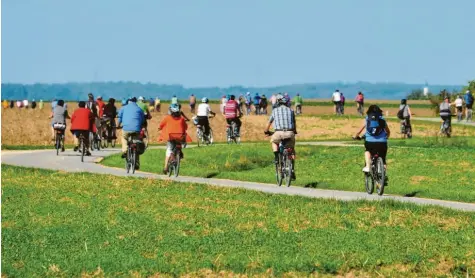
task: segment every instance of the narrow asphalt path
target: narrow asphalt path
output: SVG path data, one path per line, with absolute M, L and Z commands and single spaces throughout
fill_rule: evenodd
M 165 179 L 169 179 L 167 176 L 137 171 L 134 175 L 126 173 L 124 169 L 107 167 L 101 165 L 95 162 L 106 156 L 118 153 L 120 149 L 108 149 L 92 152 L 92 156 L 85 158 L 82 164 L 78 153 L 68 150 L 56 157 L 54 150 L 9 151 L 2 151 L 1 154 L 2 163 L 19 166 L 57 170 L 71 172 L 87 172 L 99 174 L 106 174 L 120 176 L 129 176 L 146 178 Z M 215 186 L 241 188 L 276 194 L 296 195 L 317 198 L 329 198 L 346 201 L 357 200 L 380 200 L 389 199 L 404 202 L 408 202 L 423 205 L 434 205 L 467 211 L 475 211 L 475 204 L 430 199 L 407 197 L 384 195 L 386 196 L 369 195 L 363 192 L 355 192 L 319 189 L 296 187 L 278 187 L 272 184 L 268 184 L 249 182 L 210 178 L 188 177 L 181 176 L 177 178 L 173 178 L 173 181 L 206 184 Z M 348 146 L 337 142 L 312 142 L 309 144 L 316 145 Z

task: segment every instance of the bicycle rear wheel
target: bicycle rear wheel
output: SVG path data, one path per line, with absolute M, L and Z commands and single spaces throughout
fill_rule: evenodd
M 169 178 L 174 172 L 175 167 L 174 162 L 174 160 L 172 158 L 172 156 L 169 157 L 167 168 Z
M 283 181 L 282 164 L 282 157 L 283 156 L 279 155 L 279 160 L 277 164 L 275 165 L 275 169 L 277 185 L 280 186 L 281 186 Z
M 174 174 L 175 177 L 178 177 L 179 173 L 180 163 L 181 159 L 180 156 L 180 152 L 177 152 L 175 159 Z
M 366 192 L 371 195 L 374 191 L 374 181 L 370 173 L 365 173 L 365 184 Z
M 130 159 L 131 154 L 131 150 L 130 147 L 128 147 L 126 156 L 125 163 L 126 172 L 129 173 L 131 168 Z
M 283 171 L 285 183 L 286 186 L 289 187 L 291 183 L 292 177 L 292 161 L 293 160 L 289 159 L 288 155 L 284 155 Z
M 200 142 L 202 145 L 201 139 L 202 141 L 202 134 L 201 136 L 200 131 L 198 127 L 197 130 L 197 146 L 200 147 Z
M 208 139 L 208 144 L 211 145 L 212 145 L 214 140 L 213 136 L 213 132 L 211 128 L 210 127 Z
M 61 138 L 60 134 L 56 133 L 55 136 L 55 143 L 56 153 L 57 157 L 59 155 L 59 151 L 61 147 L 61 140 L 60 136 Z
M 376 164 L 376 187 L 378 195 L 383 195 L 384 191 L 385 171 L 383 160 L 381 157 L 378 157 Z
M 85 140 L 87 140 L 83 137 L 81 137 L 80 144 L 81 144 L 80 148 L 81 152 L 81 162 L 84 162 L 84 158 L 86 150 L 85 145 Z

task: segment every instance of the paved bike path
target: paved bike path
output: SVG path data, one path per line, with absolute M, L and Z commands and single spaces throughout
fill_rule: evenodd
M 109 155 L 118 153 L 120 149 L 106 149 L 98 152 L 94 151 L 90 157 L 85 157 L 83 164 L 80 160 L 79 153 L 68 150 L 58 156 L 55 155 L 55 150 L 10 151 L 2 151 L 1 155 L 2 163 L 19 166 L 48 169 L 71 172 L 85 172 L 123 176 L 162 179 L 170 179 L 166 176 L 138 171 L 134 174 L 127 174 L 124 169 L 107 167 L 96 163 L 95 161 Z M 380 200 L 389 199 L 404 202 L 408 202 L 423 205 L 434 205 L 468 211 L 475 211 L 475 204 L 431 199 L 384 195 L 386 196 L 369 195 L 363 192 L 356 192 L 320 189 L 297 187 L 279 187 L 273 184 L 269 184 L 221 179 L 192 177 L 179 176 L 181 177 L 171 179 L 181 182 L 197 183 L 225 187 L 241 188 L 276 194 L 297 195 L 316 198 L 328 198 L 347 201 L 356 200 Z M 313 142 L 310 144 L 323 144 L 328 145 L 332 144 L 342 146 L 337 142 Z

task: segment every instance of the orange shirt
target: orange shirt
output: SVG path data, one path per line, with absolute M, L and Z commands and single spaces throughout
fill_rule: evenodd
M 185 120 L 182 116 L 176 118 L 171 116 L 172 115 L 167 115 L 160 123 L 159 127 L 162 131 L 158 140 L 159 142 L 164 141 L 169 141 L 170 135 L 170 134 L 175 135 L 182 134 L 186 133 L 187 127 Z M 191 143 L 191 138 L 187 135 L 186 141 Z

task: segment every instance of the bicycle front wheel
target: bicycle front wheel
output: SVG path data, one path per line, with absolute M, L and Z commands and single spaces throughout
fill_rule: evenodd
M 149 140 L 149 134 L 147 129 L 145 129 L 144 134 L 143 142 L 144 142 L 145 149 L 148 148 Z
M 212 145 L 214 140 L 213 137 L 213 132 L 211 128 L 210 127 L 208 139 L 208 144 L 211 145 Z
M 384 191 L 385 172 L 385 170 L 383 161 L 384 160 L 380 157 L 379 156 L 376 162 L 376 172 L 377 178 L 376 176 L 377 186 L 377 192 L 379 196 L 383 195 Z
M 173 161 L 172 156 L 170 156 L 168 162 L 168 166 L 167 168 L 169 178 L 175 170 L 174 159 Z

